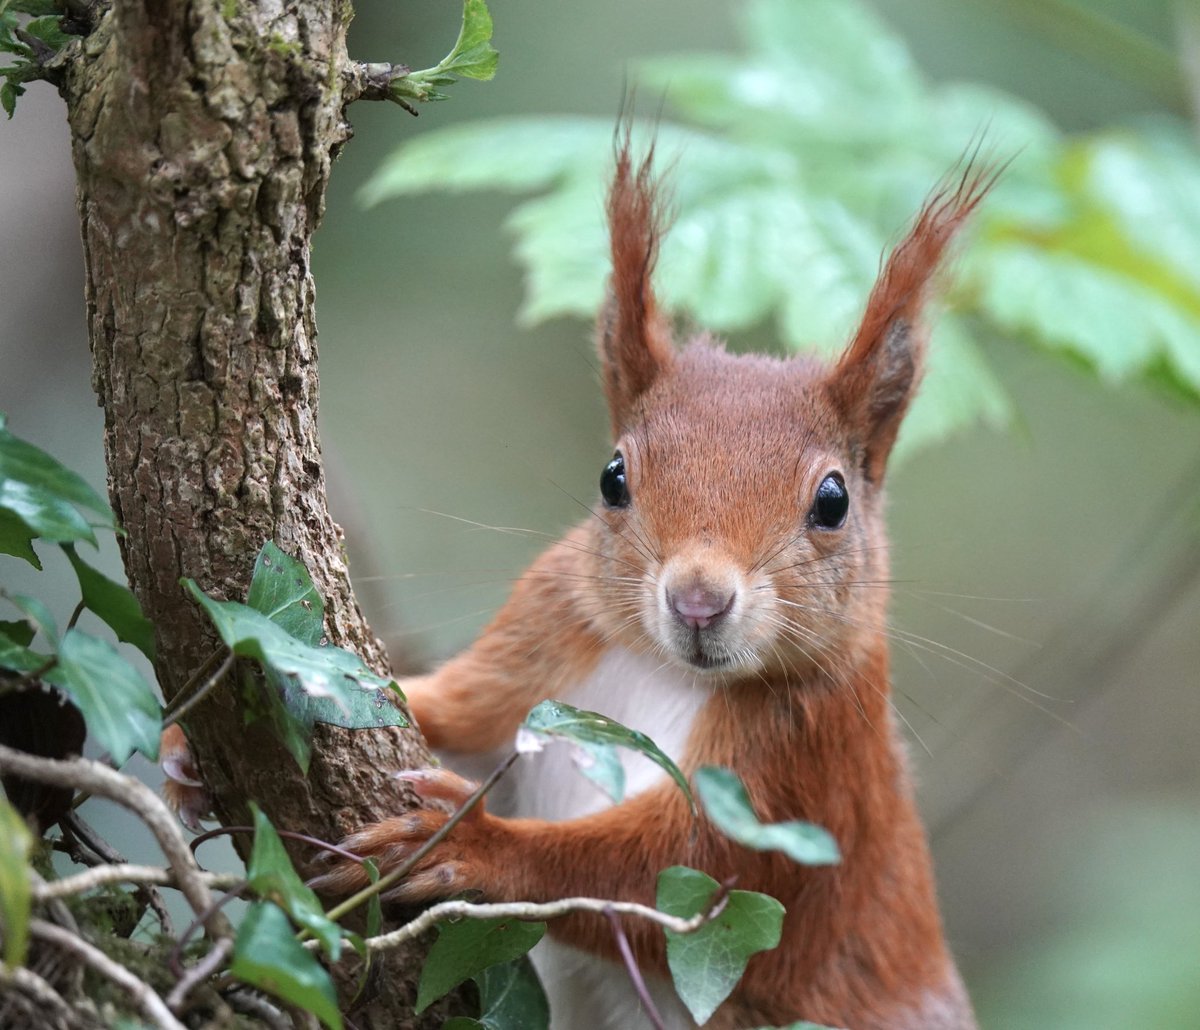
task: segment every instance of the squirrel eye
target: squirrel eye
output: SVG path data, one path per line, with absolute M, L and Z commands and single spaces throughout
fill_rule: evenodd
M 603 470 L 600 479 L 600 487 L 602 496 L 606 504 L 611 507 L 621 508 L 629 506 L 630 498 L 627 483 L 624 457 L 618 450 Z
M 839 473 L 831 473 L 821 481 L 809 516 L 812 524 L 823 529 L 837 529 L 844 523 L 849 507 L 849 496 L 843 479 Z

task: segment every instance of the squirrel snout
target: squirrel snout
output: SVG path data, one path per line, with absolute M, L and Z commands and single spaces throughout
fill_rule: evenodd
M 736 596 L 736 590 L 716 589 L 694 586 L 675 592 L 668 590 L 667 595 L 668 604 L 676 617 L 690 629 L 705 629 L 726 616 L 732 607 Z

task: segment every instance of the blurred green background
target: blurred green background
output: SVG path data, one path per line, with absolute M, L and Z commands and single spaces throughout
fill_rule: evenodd
M 987 1028 L 1193 1028 L 1200 1023 L 1200 412 L 1139 387 L 1107 388 L 1066 362 L 998 337 L 986 349 L 1017 404 L 1017 424 L 1007 433 L 976 431 L 915 455 L 891 479 L 896 625 L 945 647 L 897 648 L 897 704 L 913 731 L 913 759 L 932 835 L 948 932 Z M 492 5 L 501 64 L 494 83 L 463 82 L 415 119 L 391 105 L 358 103 L 351 112 L 357 135 L 338 163 L 315 256 L 322 365 L 322 426 L 336 514 L 350 530 L 354 572 L 376 628 L 411 660 L 432 660 L 467 644 L 542 543 L 538 535 L 488 532 L 458 519 L 554 534 L 576 520 L 610 451 L 587 323 L 563 318 L 530 330 L 514 324 L 523 289 L 503 225 L 511 197 L 426 195 L 362 211 L 354 194 L 396 144 L 432 127 L 499 114 L 582 113 L 615 118 L 625 80 L 645 55 L 730 48 L 738 3 L 643 0 Z M 35 84 L 0 133 L 0 403 L 14 429 L 102 485 L 101 417 L 91 392 L 68 139 L 61 105 L 50 86 Z M 1085 131 L 1151 112 L 1189 113 L 1168 69 L 1134 66 L 1056 28 L 1055 5 L 1025 0 L 876 0 L 874 7 L 901 33 L 931 80 L 984 80 L 1037 104 L 1065 131 Z M 458 3 L 363 3 L 350 36 L 356 58 L 433 66 L 457 34 Z M 1174 49 L 1179 44 L 1172 5 L 1156 0 L 1115 0 L 1084 5 Z M 768 333 L 747 337 L 770 348 Z

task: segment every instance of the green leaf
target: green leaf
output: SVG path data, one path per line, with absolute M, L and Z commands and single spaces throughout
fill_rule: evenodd
M 134 645 L 153 663 L 155 655 L 154 626 L 144 615 L 137 599 L 127 587 L 111 580 L 82 560 L 73 546 L 68 544 L 63 549 L 78 578 L 84 604 L 116 633 L 119 640 Z
M 73 37 L 61 30 L 61 14 L 52 14 L 47 16 L 35 18 L 25 25 L 25 31 L 41 40 L 56 51 L 60 50 L 68 44 Z
M 91 512 L 101 520 L 91 524 L 111 528 L 115 525 L 115 519 L 108 505 L 79 475 L 66 468 L 46 453 L 13 435 L 7 428 L 4 419 L 0 416 L 0 508 L 9 506 L 4 501 L 7 489 L 12 489 L 28 503 L 40 501 L 66 503 Z M 16 511 L 33 529 L 38 528 L 20 511 Z M 56 540 L 77 539 L 80 537 L 47 537 Z M 83 538 L 90 539 L 90 532 Z
M 494 76 L 499 56 L 491 46 L 492 20 L 484 0 L 464 0 L 463 19 L 458 38 L 452 51 L 435 67 L 413 72 L 392 81 L 389 88 L 392 99 L 399 101 L 431 101 L 447 99 L 436 87 L 453 84 L 458 76 L 488 81 Z
M 306 567 L 300 562 L 285 553 L 272 542 L 267 540 L 258 555 L 247 596 L 246 604 L 262 613 L 293 637 L 310 646 L 318 646 L 324 634 L 324 602 L 316 588 Z
M 824 829 L 808 822 L 794 821 L 764 824 L 758 819 L 748 795 L 739 777 L 729 769 L 704 765 L 694 775 L 695 786 L 706 814 L 716 827 L 729 838 L 751 849 L 780 851 L 799 863 L 806 865 L 834 864 L 840 861 L 840 852 L 832 836 Z
M 1028 243 L 1006 242 L 977 253 L 971 267 L 978 283 L 981 304 L 998 325 L 1010 331 L 1028 335 L 1047 348 L 1064 351 L 1081 360 L 1103 380 L 1117 382 L 1154 374 L 1165 365 L 1193 398 L 1200 397 L 1200 296 L 1195 313 L 1180 307 L 1149 283 L 1071 252 L 1054 252 Z
M 10 594 L 0 588 L 0 597 L 3 597 L 26 616 L 29 623 L 33 625 L 47 640 L 51 645 L 57 647 L 59 642 L 59 635 L 56 621 L 50 611 L 39 599 L 23 594 Z
M 508 962 L 526 954 L 542 937 L 546 928 L 545 923 L 498 919 L 484 920 L 464 919 L 459 921 L 439 923 L 439 937 L 430 950 L 421 974 L 415 1011 L 420 1012 L 461 983 L 495 964 Z
M 443 1024 L 443 1030 L 549 1030 L 549 1005 L 544 991 L 531 962 L 526 955 L 511 962 L 490 966 L 474 978 L 479 989 L 481 1014 L 479 1018 L 456 1017 Z
M 493 22 L 484 0 L 464 0 L 463 18 L 459 36 L 452 51 L 438 66 L 439 73 L 448 73 L 485 81 L 494 78 L 499 54 L 489 45 L 493 32 Z
M 548 117 L 544 118 L 508 118 L 465 124 L 422 134 L 395 150 L 361 189 L 360 200 L 369 206 L 389 197 L 408 195 L 432 189 L 459 190 L 484 188 L 523 191 L 544 187 L 570 173 L 581 174 L 592 168 L 593 201 L 599 196 L 595 169 L 608 162 L 612 144 L 612 123 L 596 119 Z
M 8 802 L 0 790 L 0 926 L 3 930 L 4 963 L 11 968 L 21 966 L 25 963 L 28 944 L 28 926 L 31 907 L 31 890 L 29 860 L 32 843 L 32 836 L 22 817 Z
M 24 94 L 26 89 L 9 76 L 0 86 L 0 106 L 10 120 L 14 116 L 16 98 Z
M 27 643 L 34 633 L 29 623 L 4 621 L 0 626 L 13 627 L 11 635 L 7 632 L 0 632 L 0 667 L 21 674 L 29 673 L 44 667 L 53 657 L 28 650 Z M 19 628 L 25 626 L 29 634 L 27 640 L 25 632 Z M 4 689 L 4 680 L 0 678 L 0 690 Z
M 614 787 L 613 747 L 623 747 L 640 752 L 667 772 L 684 793 L 695 815 L 695 802 L 686 778 L 673 761 L 645 734 L 628 728 L 601 714 L 577 709 L 560 701 L 548 700 L 536 706 L 526 718 L 518 735 L 518 750 L 540 750 L 542 741 L 558 738 L 569 741 L 581 751 L 582 757 L 576 756 L 576 765 L 603 788 Z M 610 794 L 614 801 L 620 801 L 624 790 L 617 794 Z
M 7 10 L 28 14 L 34 16 L 61 15 L 62 7 L 60 0 L 12 0 L 7 5 Z M 0 10 L 6 5 L 0 4 Z
M 231 969 L 233 975 L 304 1011 L 314 1014 L 328 1027 L 340 1030 L 343 1025 L 332 980 L 315 956 L 298 943 L 286 914 L 272 902 L 256 902 L 249 907 L 238 930 Z
M 37 534 L 9 509 L 0 508 L 0 552 L 22 558 L 39 570 L 43 568 L 31 544 L 32 540 Z
M 749 54 L 738 61 L 723 55 L 686 55 L 646 62 L 642 69 L 650 86 L 668 90 L 671 101 L 693 120 L 761 139 L 795 139 L 819 154 L 830 145 L 847 146 L 910 137 L 919 118 L 923 83 L 905 46 L 862 4 L 845 0 L 808 0 L 803 5 L 784 0 L 760 0 L 745 7 L 741 25 Z
M 914 401 L 902 424 L 892 461 L 900 460 L 924 446 L 938 442 L 974 423 L 981 423 L 993 428 L 1004 427 L 1012 418 L 1012 406 L 1008 394 L 982 356 L 960 319 L 943 312 L 934 324 L 930 337 L 927 368 Z
M 42 677 L 66 692 L 82 712 L 92 737 L 109 752 L 119 767 L 135 749 L 151 759 L 156 758 L 162 726 L 161 711 L 152 689 L 137 670 L 108 643 L 72 628 L 63 637 L 57 653 L 57 664 Z
M 85 540 L 95 545 L 96 539 L 91 526 L 72 504 L 35 485 L 17 480 L 0 478 L 0 510 L 5 510 L 18 518 L 33 531 L 35 536 L 54 542 Z
M 778 901 L 763 894 L 731 890 L 725 909 L 718 917 L 690 934 L 678 934 L 666 930 L 668 964 L 677 992 L 697 1022 L 703 1024 L 729 995 L 741 977 L 752 954 L 776 947 L 780 939 L 784 909 Z M 662 911 L 687 919 L 705 910 L 719 886 L 715 880 L 695 870 L 675 865 L 659 874 L 656 906 Z
M 206 612 L 224 642 L 235 654 L 255 660 L 266 669 L 287 679 L 307 698 L 328 703 L 312 707 L 321 713 L 320 721 L 331 721 L 354 728 L 408 724 L 386 695 L 389 689 L 399 690 L 392 680 L 375 674 L 354 653 L 331 646 L 313 647 L 296 638 L 259 611 L 237 602 L 211 600 L 191 579 L 183 579 L 184 585 Z
M 316 894 L 304 884 L 294 869 L 282 841 L 263 812 L 251 801 L 255 830 L 253 848 L 247 871 L 248 882 L 256 894 L 279 905 L 296 924 L 310 931 L 321 944 L 331 961 L 337 961 L 340 955 L 342 939 L 340 926 L 328 919 Z
M 0 647 L 6 642 L 22 647 L 27 647 L 32 641 L 37 632 L 29 622 L 23 620 L 17 621 L 0 620 L 0 636 L 6 639 L 0 641 Z

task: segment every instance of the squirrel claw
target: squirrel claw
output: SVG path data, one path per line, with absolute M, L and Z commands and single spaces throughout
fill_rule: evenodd
M 387 890 L 382 897 L 396 901 L 423 901 L 452 894 L 479 884 L 478 868 L 488 845 L 482 837 L 497 821 L 486 815 L 481 801 L 463 818 L 453 831 L 419 859 L 404 881 Z M 405 814 L 378 822 L 346 837 L 339 846 L 363 858 L 373 860 L 383 875 L 407 862 L 451 817 L 441 809 L 417 808 Z M 477 785 L 443 769 L 423 769 L 397 773 L 397 778 L 409 784 L 422 804 L 448 802 L 458 808 L 475 790 Z M 314 864 L 327 869 L 309 881 L 310 888 L 325 894 L 344 894 L 366 887 L 369 880 L 363 864 L 326 851 Z

